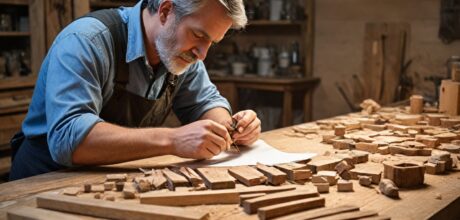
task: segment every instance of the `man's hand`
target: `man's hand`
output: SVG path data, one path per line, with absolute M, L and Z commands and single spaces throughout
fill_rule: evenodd
M 229 146 L 231 142 L 231 138 L 225 126 L 222 125 L 211 120 L 201 120 L 175 129 L 172 133 L 172 154 L 181 157 L 199 159 L 209 159 L 218 154 Z
M 256 141 L 259 137 L 261 130 L 261 121 L 257 117 L 256 113 L 251 110 L 243 110 L 233 115 L 232 118 L 237 121 L 236 127 L 236 131 L 232 133 L 232 137 L 235 141 L 236 144 L 241 145 L 250 145 Z

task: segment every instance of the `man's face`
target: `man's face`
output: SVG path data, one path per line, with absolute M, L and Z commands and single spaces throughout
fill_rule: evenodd
M 232 20 L 226 14 L 224 7 L 214 0 L 209 0 L 202 8 L 192 15 L 184 17 L 179 23 L 175 18 L 175 14 L 170 15 L 164 29 L 160 32 L 155 40 L 155 45 L 161 61 L 172 74 L 179 75 L 183 73 L 194 63 L 198 60 L 204 60 L 208 50 L 211 45 L 221 40 L 232 24 Z

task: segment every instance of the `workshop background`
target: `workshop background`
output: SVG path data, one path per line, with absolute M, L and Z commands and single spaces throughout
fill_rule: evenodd
M 438 100 L 436 91 L 439 87 L 441 79 L 448 77 L 448 65 L 460 59 L 460 42 L 455 40 L 460 36 L 459 4 L 453 0 L 382 0 L 378 1 L 358 0 L 252 0 L 245 2 L 250 25 L 243 31 L 231 31 L 223 42 L 210 50 L 206 62 L 211 79 L 216 84 L 223 95 L 228 98 L 234 111 L 248 108 L 255 109 L 262 121 L 262 127 L 265 131 L 313 120 L 321 119 L 359 110 L 359 104 L 366 98 L 371 98 L 384 106 L 406 100 L 413 94 L 423 95 L 429 104 L 436 105 Z M 4 175 L 9 172 L 10 162 L 9 138 L 18 130 L 26 113 L 40 65 L 55 36 L 71 21 L 91 11 L 100 9 L 134 5 L 137 1 L 81 0 L 0 0 L 0 174 Z M 177 121 L 172 117 L 167 123 L 171 126 L 178 126 Z

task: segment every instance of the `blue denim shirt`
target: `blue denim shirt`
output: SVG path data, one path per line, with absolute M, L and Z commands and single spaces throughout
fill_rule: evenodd
M 115 71 L 114 66 L 115 59 L 112 46 L 112 38 L 108 28 L 95 18 L 86 17 L 76 20 L 69 25 L 57 36 L 46 57 L 41 67 L 28 113 L 22 125 L 22 129 L 26 137 L 31 138 L 46 135 L 51 155 L 54 161 L 64 166 L 72 166 L 72 154 L 76 148 L 95 124 L 104 120 L 98 115 L 113 93 Z M 128 44 L 125 62 L 129 63 L 130 77 L 126 89 L 141 96 L 152 100 L 156 100 L 167 74 L 166 69 L 160 68 L 155 74 L 146 63 L 146 55 L 142 33 L 141 18 L 141 1 L 132 8 L 120 8 L 119 12 L 123 20 L 128 25 Z M 191 66 L 179 79 L 178 85 L 180 89 L 173 101 L 173 110 L 183 124 L 194 121 L 207 111 L 216 107 L 223 107 L 231 111 L 229 104 L 226 99 L 220 95 L 215 86 L 211 83 L 203 63 L 199 61 Z

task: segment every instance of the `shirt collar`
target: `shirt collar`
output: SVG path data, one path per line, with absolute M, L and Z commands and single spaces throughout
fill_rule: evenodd
M 145 57 L 146 56 L 144 44 L 142 25 L 141 19 L 142 17 L 142 12 L 143 6 L 142 8 L 143 1 L 139 1 L 134 7 L 130 8 L 121 8 L 121 14 L 123 18 L 124 22 L 128 24 L 128 36 L 127 43 L 126 62 L 128 63 L 141 57 Z

